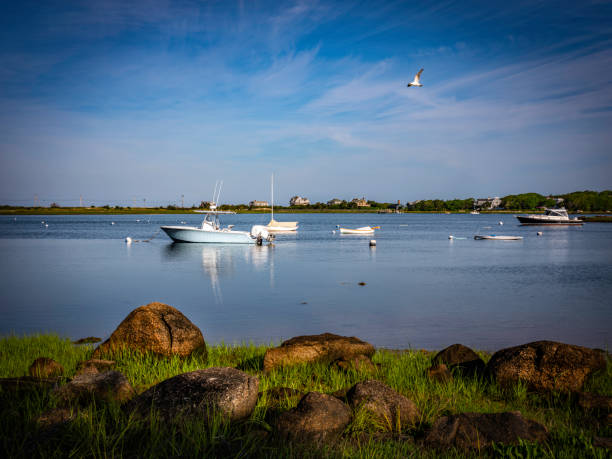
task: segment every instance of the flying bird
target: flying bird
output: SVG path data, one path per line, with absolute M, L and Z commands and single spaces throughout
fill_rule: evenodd
M 421 87 L 424 85 L 420 84 L 420 77 L 424 69 L 422 67 L 415 76 L 413 81 L 411 83 L 407 84 L 407 88 L 408 87 L 414 86 Z

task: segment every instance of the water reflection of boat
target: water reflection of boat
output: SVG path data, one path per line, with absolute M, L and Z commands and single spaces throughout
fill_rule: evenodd
M 200 263 L 205 274 L 210 278 L 211 286 L 215 300 L 219 304 L 223 303 L 220 278 L 233 274 L 237 265 L 251 265 L 257 270 L 262 269 L 267 263 L 273 246 L 230 245 L 189 244 L 173 243 L 167 245 L 164 252 L 165 258 L 170 261 L 192 261 Z

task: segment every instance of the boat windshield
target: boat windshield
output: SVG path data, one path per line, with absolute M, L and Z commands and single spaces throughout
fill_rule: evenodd
M 546 211 L 546 215 L 562 217 L 567 218 L 568 216 L 567 211 L 564 209 L 547 209 Z

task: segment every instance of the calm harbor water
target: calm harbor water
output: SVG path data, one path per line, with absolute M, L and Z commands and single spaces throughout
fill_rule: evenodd
M 488 351 L 543 338 L 594 347 L 611 347 L 612 316 L 612 224 L 591 223 L 580 227 L 520 227 L 513 215 L 407 214 L 279 214 L 278 220 L 300 220 L 300 229 L 295 235 L 279 235 L 273 247 L 190 244 L 174 244 L 161 232 L 149 243 L 124 244 L 125 236 L 140 239 L 151 237 L 162 224 L 199 224 L 200 215 L 177 215 L 67 216 L 0 216 L 0 334 L 51 331 L 74 338 L 93 335 L 107 337 L 133 308 L 157 300 L 177 307 L 201 329 L 208 343 L 253 341 L 267 343 L 302 334 L 334 333 L 356 336 L 381 347 L 438 349 L 457 342 Z M 370 237 L 331 234 L 337 224 L 349 227 L 381 225 L 376 234 L 377 248 L 368 247 Z M 268 215 L 229 215 L 222 222 L 246 230 L 253 224 L 267 224 Z M 523 241 L 473 241 L 473 235 L 477 232 L 525 236 Z M 466 239 L 448 240 L 449 233 Z

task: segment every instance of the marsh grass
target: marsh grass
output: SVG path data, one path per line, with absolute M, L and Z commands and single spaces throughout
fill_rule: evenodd
M 441 453 L 423 447 L 421 441 L 427 429 L 441 416 L 463 412 L 496 412 L 520 410 L 525 417 L 543 423 L 551 433 L 549 443 L 541 445 L 522 442 L 517 445 L 495 445 L 487 450 L 468 452 L 450 450 L 443 453 L 447 457 L 485 456 L 498 457 L 609 457 L 607 451 L 593 446 L 592 436 L 612 436 L 610 428 L 578 408 L 572 398 L 563 394 L 535 395 L 519 384 L 510 389 L 504 389 L 480 379 L 454 377 L 449 383 L 432 382 L 425 376 L 433 355 L 425 352 L 379 350 L 372 359 L 380 367 L 372 373 L 357 370 L 342 371 L 326 364 L 307 364 L 263 373 L 263 357 L 268 346 L 251 344 L 231 345 L 222 343 L 208 348 L 208 359 L 198 356 L 189 359 L 165 358 L 125 350 L 104 357 L 113 359 L 139 393 L 159 382 L 181 373 L 214 366 L 232 366 L 259 377 L 261 395 L 249 420 L 230 424 L 219 417 L 208 423 L 197 419 L 173 423 L 164 423 L 154 411 L 144 419 L 133 416 L 117 404 L 94 402 L 82 407 L 73 406 L 74 421 L 53 427 L 43 427 L 35 421 L 43 413 L 56 407 L 56 400 L 45 390 L 0 391 L 0 455 L 6 457 L 334 457 L 439 457 Z M 415 402 L 422 415 L 417 425 L 396 425 L 373 418 L 371 414 L 359 408 L 354 411 L 353 420 L 338 443 L 321 449 L 285 443 L 275 438 L 272 427 L 278 414 L 297 405 L 299 397 L 291 396 L 271 397 L 266 391 L 273 388 L 287 387 L 302 392 L 317 391 L 329 394 L 347 389 L 356 383 L 368 379 L 378 379 Z M 68 340 L 55 335 L 9 336 L 0 339 L 0 377 L 24 376 L 34 358 L 43 356 L 52 358 L 64 366 L 67 378 L 73 375 L 79 362 L 90 357 L 94 347 L 90 345 L 74 345 Z M 607 371 L 592 378 L 584 390 L 612 396 L 612 376 L 609 364 Z

